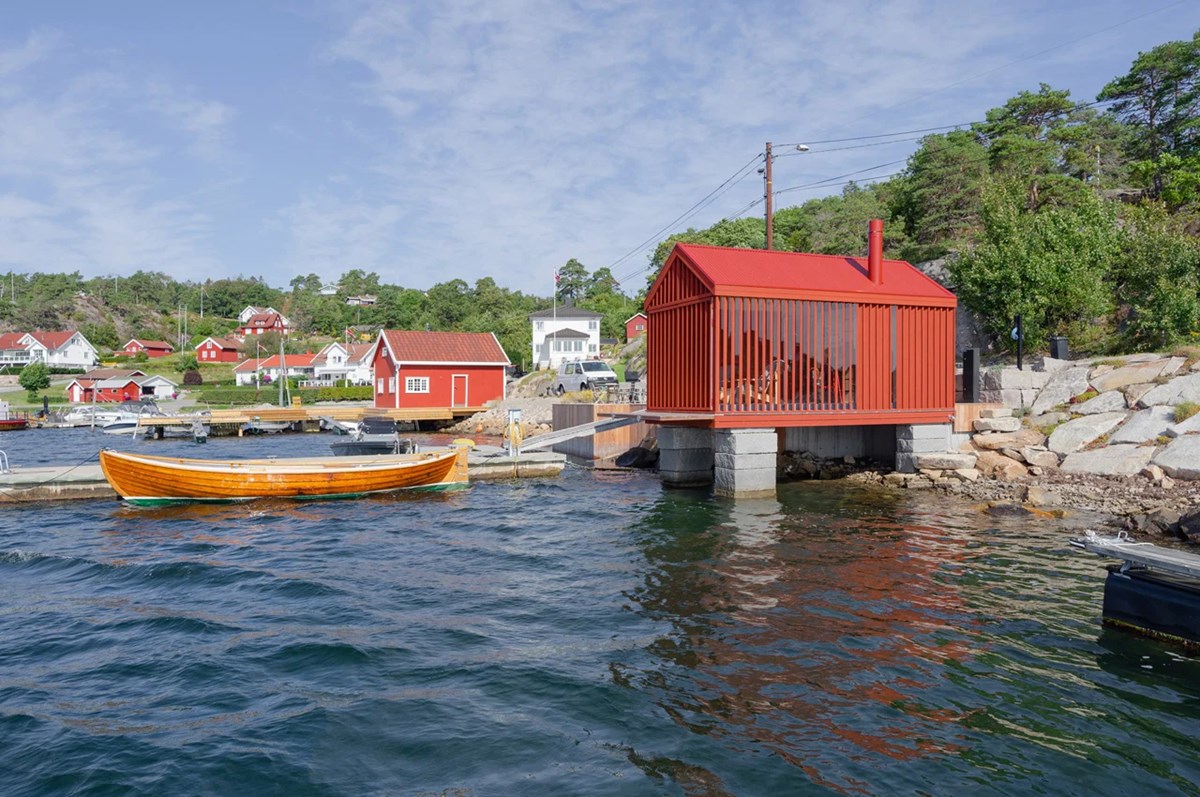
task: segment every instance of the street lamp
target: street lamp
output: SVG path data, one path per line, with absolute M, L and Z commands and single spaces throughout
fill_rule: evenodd
M 765 183 L 765 190 L 764 194 L 766 222 L 766 250 L 771 250 L 773 246 L 773 188 L 772 165 L 774 157 L 772 151 L 772 142 L 767 142 L 765 148 L 765 164 L 761 171 L 764 175 Z M 795 151 L 800 152 L 809 152 L 809 146 L 801 143 L 795 145 Z

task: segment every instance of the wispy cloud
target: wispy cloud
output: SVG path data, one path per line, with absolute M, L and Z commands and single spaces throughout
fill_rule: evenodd
M 0 184 L 5 186 L 0 226 L 0 268 L 80 271 L 91 274 L 147 269 L 168 271 L 180 276 L 212 270 L 218 266 L 209 241 L 211 230 L 207 214 L 180 198 L 168 198 L 166 173 L 174 168 L 174 154 L 145 115 L 151 109 L 178 131 L 185 147 L 206 157 L 216 157 L 226 134 L 230 113 L 220 103 L 192 100 L 163 83 L 128 75 L 103 63 L 77 69 L 63 37 L 39 32 L 17 46 L 0 50 L 0 130 Z

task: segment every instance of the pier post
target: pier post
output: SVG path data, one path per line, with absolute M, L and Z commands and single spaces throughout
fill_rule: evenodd
M 904 473 L 911 473 L 915 471 L 915 455 L 926 453 L 942 453 L 950 451 L 951 424 L 902 424 L 896 426 L 896 471 Z
M 664 485 L 678 487 L 707 486 L 713 482 L 713 433 L 710 429 L 663 425 L 657 430 L 657 443 L 659 451 L 659 473 Z
M 774 428 L 756 429 L 717 429 L 713 433 L 714 467 L 714 492 L 718 495 L 735 498 L 775 496 L 776 490 L 778 437 Z

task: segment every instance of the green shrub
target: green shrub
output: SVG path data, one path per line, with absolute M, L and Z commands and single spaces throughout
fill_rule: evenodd
M 1197 414 L 1200 410 L 1200 404 L 1192 402 L 1184 402 L 1175 406 L 1174 411 L 1174 419 L 1176 423 L 1181 423 Z

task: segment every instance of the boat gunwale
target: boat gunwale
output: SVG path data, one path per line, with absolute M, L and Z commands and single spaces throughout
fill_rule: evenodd
M 155 467 L 163 467 L 178 471 L 197 471 L 209 473 L 245 473 L 249 474 L 286 473 L 294 475 L 326 473 L 333 471 L 352 471 L 358 473 L 369 473 L 408 467 L 418 464 L 437 462 L 459 455 L 456 450 L 397 455 L 338 456 L 297 458 L 281 460 L 261 459 L 233 460 L 217 460 L 167 457 L 140 454 L 104 449 L 103 454 L 127 461 Z

